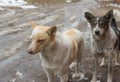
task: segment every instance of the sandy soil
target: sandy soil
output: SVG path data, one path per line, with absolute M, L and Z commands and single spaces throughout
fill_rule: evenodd
M 58 4 L 54 3 L 54 5 L 48 4 L 47 2 L 47 5 L 42 5 L 42 6 L 37 4 L 38 8 L 25 10 L 17 7 L 14 7 L 4 8 L 4 10 L 0 10 L 0 82 L 47 82 L 47 78 L 45 72 L 43 71 L 39 57 L 40 54 L 36 54 L 35 56 L 29 55 L 26 51 L 30 43 L 29 39 L 30 33 L 31 35 L 32 29 L 27 21 L 32 20 L 41 25 L 47 25 L 52 26 L 56 25 L 57 26 L 59 31 L 63 31 L 69 28 L 73 27 L 78 29 L 83 33 L 85 41 L 85 52 L 83 55 L 79 71 L 84 74 L 84 78 L 82 80 L 78 79 L 72 82 L 90 82 L 91 77 L 94 70 L 93 57 L 91 53 L 90 52 L 90 41 L 87 22 L 86 21 L 84 17 L 84 13 L 85 11 L 89 11 L 96 15 L 102 15 L 110 9 L 119 9 L 116 7 L 105 6 L 110 3 L 106 2 L 98 2 L 94 0 L 79 0 L 79 1 L 71 3 L 62 3 Z M 98 78 L 99 82 L 106 82 L 107 71 L 107 67 L 100 67 Z M 114 73 L 114 77 L 113 82 L 120 82 L 120 67 L 116 67 Z M 59 82 L 59 79 L 56 78 L 56 82 Z

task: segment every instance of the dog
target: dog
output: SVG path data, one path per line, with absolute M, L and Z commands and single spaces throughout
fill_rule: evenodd
M 75 74 L 73 74 L 74 78 L 78 77 L 79 75 L 78 70 L 80 61 L 82 56 L 84 44 L 83 36 L 81 32 L 79 30 L 72 28 L 62 33 L 58 31 L 56 26 L 52 27 L 46 26 L 40 26 L 31 21 L 30 23 L 33 28 L 33 31 L 31 35 L 31 41 L 32 41 L 30 46 L 29 47 L 27 51 L 29 54 L 33 54 L 34 55 L 40 52 L 41 52 L 40 58 L 41 58 L 43 68 L 47 75 L 48 81 L 49 82 L 55 82 L 55 78 L 56 74 L 60 79 L 60 82 L 66 82 L 68 81 L 68 77 L 69 69 L 70 64 L 75 61 L 76 63 L 75 70 Z
M 88 12 L 85 12 L 85 17 L 89 23 L 90 24 L 91 38 L 91 51 L 94 57 L 95 66 L 95 70 L 93 74 L 93 76 L 91 82 L 97 82 L 97 77 L 98 71 L 97 73 L 98 67 L 98 57 L 100 56 L 104 57 L 101 63 L 101 65 L 104 65 L 105 64 L 105 60 L 108 64 L 108 69 L 107 82 L 112 82 L 112 75 L 115 63 L 116 64 L 118 64 L 117 59 L 116 60 L 115 56 L 118 56 L 119 48 L 120 44 L 119 43 L 119 33 L 116 32 L 119 32 L 116 26 L 116 22 L 114 18 L 114 15 L 113 10 L 111 10 L 109 11 L 104 15 L 100 17 L 99 16 L 95 16 L 92 14 Z
M 120 20 L 120 11 L 115 9 L 113 11 L 113 16 L 112 20 L 111 25 L 116 34 L 118 38 L 118 43 L 116 44 L 120 45 L 120 28 L 118 28 L 116 22 L 118 22 L 119 24 Z M 118 50 L 116 55 L 115 56 L 115 64 L 116 66 L 120 66 L 119 62 L 118 64 L 119 58 L 120 51 L 119 53 L 120 49 L 120 46 L 118 46 Z M 101 64 L 100 65 L 101 67 L 105 66 L 105 58 L 103 58 Z

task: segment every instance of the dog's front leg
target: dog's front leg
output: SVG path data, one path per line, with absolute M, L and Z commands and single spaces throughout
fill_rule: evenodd
M 107 59 L 108 57 L 108 73 L 107 82 L 112 82 L 113 76 L 113 67 L 114 69 L 113 64 L 113 52 L 111 52 L 113 50 L 107 52 L 109 52 L 107 55 L 108 55 Z
M 55 73 L 49 70 L 49 69 L 44 67 L 44 69 L 47 75 L 48 81 L 49 82 L 55 82 L 54 74 Z
M 116 51 L 115 58 L 115 64 L 116 66 L 120 66 L 119 61 L 119 51 Z
M 54 79 L 55 81 L 54 77 L 54 74 L 48 73 L 47 74 L 48 82 L 55 82 Z
M 60 75 L 60 82 L 68 82 L 68 73 Z
M 94 54 L 94 60 L 95 66 L 95 70 L 93 74 L 93 76 L 91 82 L 97 82 L 97 76 L 98 72 L 97 74 L 98 66 L 98 55 L 96 54 Z

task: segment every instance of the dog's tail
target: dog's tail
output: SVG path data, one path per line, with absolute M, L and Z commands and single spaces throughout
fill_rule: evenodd
M 111 22 L 111 26 L 114 30 L 118 30 L 115 18 L 112 18 Z
M 120 22 L 120 10 L 113 9 L 115 10 L 113 10 L 113 15 L 116 20 L 116 22 Z
M 116 21 L 114 17 L 113 19 L 112 17 L 111 26 L 115 32 L 118 38 L 117 43 L 116 42 L 115 47 L 118 47 L 118 50 L 120 50 L 120 31 L 117 27 Z

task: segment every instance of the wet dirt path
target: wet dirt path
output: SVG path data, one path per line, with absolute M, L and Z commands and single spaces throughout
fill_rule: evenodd
M 29 55 L 26 51 L 30 43 L 29 41 L 29 37 L 32 31 L 32 29 L 27 21 L 31 20 L 41 25 L 48 25 L 52 26 L 56 25 L 57 26 L 59 31 L 63 31 L 69 28 L 73 27 L 78 29 L 82 31 L 84 35 L 85 39 L 85 44 L 86 44 L 85 48 L 85 53 L 83 56 L 81 64 L 80 71 L 81 72 L 85 75 L 84 79 L 80 81 L 75 81 L 78 82 L 90 82 L 91 76 L 92 78 L 93 68 L 93 59 L 89 49 L 90 49 L 90 41 L 88 29 L 88 26 L 84 17 L 84 12 L 86 11 L 90 11 L 97 15 L 101 15 L 105 13 L 107 9 L 111 9 L 114 7 L 102 7 L 98 8 L 100 4 L 100 3 L 97 2 L 93 0 L 79 0 L 81 1 L 70 3 L 62 3 L 58 4 L 50 5 L 39 6 L 39 8 L 26 10 L 19 8 L 10 8 L 3 10 L 0 11 L 0 59 L 0 82 L 47 82 L 47 78 L 45 72 L 43 71 L 39 57 L 40 53 L 34 56 Z M 101 72 L 98 77 L 99 78 L 101 82 L 105 82 L 106 74 L 106 70 L 105 68 L 101 68 Z M 115 77 L 114 82 L 120 82 L 120 72 L 119 68 L 116 68 L 115 73 Z M 58 80 L 57 78 L 57 82 L 59 82 Z

